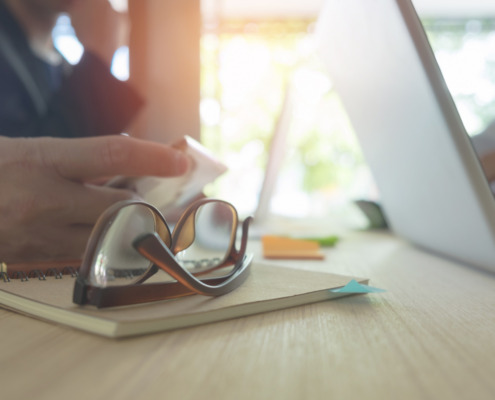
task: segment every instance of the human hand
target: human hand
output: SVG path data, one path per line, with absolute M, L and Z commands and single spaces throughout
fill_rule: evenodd
M 112 59 L 116 50 L 120 47 L 128 44 L 130 22 L 127 13 L 115 11 L 112 7 L 108 0 L 86 0 L 84 1 L 75 2 L 69 14 L 71 18 L 71 23 L 79 40 L 83 45 L 85 49 L 97 54 L 109 67 L 111 65 Z
M 117 175 L 140 176 L 176 176 L 185 173 L 188 168 L 188 160 L 181 152 L 168 146 L 122 136 L 109 136 L 80 139 L 57 139 L 53 138 L 15 139 L 0 137 L 0 262 L 11 263 L 63 259 L 77 259 L 81 257 L 93 225 L 100 214 L 108 207 L 115 202 L 136 197 L 134 192 L 95 184 L 96 181 Z

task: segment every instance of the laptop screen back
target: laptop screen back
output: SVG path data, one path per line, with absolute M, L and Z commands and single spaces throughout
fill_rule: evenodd
M 479 267 L 495 270 L 495 203 L 476 155 L 443 79 L 419 19 L 409 0 L 328 0 L 320 16 L 317 31 L 323 58 L 357 135 L 380 192 L 381 201 L 392 229 L 398 234 L 425 248 Z

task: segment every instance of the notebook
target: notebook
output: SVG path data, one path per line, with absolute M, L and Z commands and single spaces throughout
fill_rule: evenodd
M 41 281 L 34 275 L 27 282 L 16 278 L 6 282 L 0 281 L 0 306 L 33 317 L 103 336 L 117 338 L 128 337 L 181 328 L 229 319 L 342 297 L 352 294 L 380 291 L 367 285 L 368 280 L 328 273 L 314 272 L 259 263 L 253 263 L 249 277 L 239 288 L 223 296 L 211 297 L 196 295 L 180 298 L 130 306 L 99 309 L 92 306 L 79 306 L 72 303 L 72 293 L 74 286 L 74 279 L 70 274 L 60 275 L 51 274 Z
M 410 0 L 328 0 L 322 10 L 317 25 L 317 35 L 323 60 L 328 68 L 329 74 L 348 114 L 379 190 L 382 204 L 391 230 L 426 249 L 469 265 L 495 271 L 495 203 L 484 173 L 442 76 L 420 21 Z

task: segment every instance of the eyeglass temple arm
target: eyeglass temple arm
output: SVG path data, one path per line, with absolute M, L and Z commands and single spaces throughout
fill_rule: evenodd
M 240 263 L 246 253 L 248 237 L 249 226 L 253 219 L 252 217 L 247 217 L 242 224 L 242 231 L 241 242 L 240 247 L 238 252 L 236 249 L 236 232 L 234 231 L 233 238 L 229 255 L 225 261 L 221 264 L 213 269 L 219 269 L 224 267 L 232 263 L 236 265 Z
M 156 233 L 150 233 L 139 237 L 132 243 L 139 253 L 154 263 L 169 274 L 180 283 L 196 293 L 209 296 L 217 296 L 227 293 L 236 288 L 242 283 L 247 276 L 248 268 L 241 268 L 233 274 L 230 278 L 226 280 L 218 286 L 211 286 L 197 279 L 190 273 L 178 264 L 174 256 L 170 250 Z
M 246 252 L 247 247 L 248 237 L 249 226 L 253 219 L 253 218 L 249 216 L 243 221 L 242 228 L 241 244 L 240 248 L 238 252 L 238 255 L 244 255 Z M 235 248 L 235 244 L 234 243 L 233 248 Z

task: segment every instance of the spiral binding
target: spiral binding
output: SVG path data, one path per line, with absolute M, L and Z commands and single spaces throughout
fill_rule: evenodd
M 54 267 L 42 268 L 37 268 L 26 270 L 20 270 L 8 271 L 7 264 L 0 262 L 0 280 L 4 282 L 9 282 L 12 280 L 18 279 L 22 282 L 28 281 L 31 279 L 37 279 L 43 281 L 48 277 L 52 276 L 56 279 L 61 279 L 65 275 L 69 275 L 74 278 L 78 276 L 79 267 L 68 265 L 58 268 Z M 192 271 L 209 267 L 216 265 L 220 260 L 218 257 L 213 259 L 191 260 L 180 260 L 184 267 Z M 113 276 L 121 278 L 127 278 L 131 279 L 137 276 L 142 276 L 146 269 L 133 269 L 123 271 L 119 270 L 113 271 Z
M 52 267 L 45 270 L 37 268 L 27 271 L 15 271 L 11 272 L 0 270 L 0 279 L 4 282 L 9 282 L 12 280 L 18 279 L 22 282 L 27 282 L 30 278 L 37 279 L 43 281 L 48 277 L 52 276 L 56 279 L 61 279 L 64 275 L 68 276 L 69 275 L 74 278 L 78 276 L 78 267 L 70 266 L 65 266 L 61 269 Z

